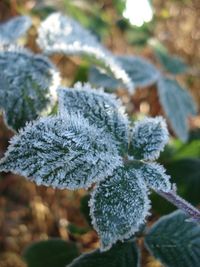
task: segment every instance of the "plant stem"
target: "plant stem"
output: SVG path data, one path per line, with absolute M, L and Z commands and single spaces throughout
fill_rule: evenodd
M 200 223 L 200 210 L 199 210 L 193 206 L 188 202 L 181 197 L 177 195 L 175 191 L 173 190 L 169 191 L 171 192 L 157 191 L 156 191 L 158 194 L 166 199 L 174 205 L 180 209 L 188 215 L 195 221 L 199 223 Z

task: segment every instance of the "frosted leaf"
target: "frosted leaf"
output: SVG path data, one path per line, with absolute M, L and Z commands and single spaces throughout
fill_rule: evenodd
M 116 59 L 129 76 L 136 87 L 143 87 L 151 85 L 157 81 L 160 75 L 158 70 L 149 62 L 145 59 L 141 58 L 143 57 L 126 55 L 124 56 L 117 56 Z M 90 82 L 95 85 L 100 86 L 102 86 L 111 89 L 116 89 L 114 88 L 123 87 L 121 83 L 115 79 L 111 77 L 104 71 L 93 67 L 93 68 L 90 69 L 89 78 Z
M 183 58 L 180 57 L 175 55 L 171 55 L 165 46 L 164 46 L 159 42 L 154 40 L 151 44 L 153 47 L 154 52 L 156 57 L 161 64 L 167 72 L 172 73 L 170 74 L 176 75 L 181 74 L 188 71 L 189 67 L 186 63 Z
M 95 67 L 96 66 L 92 66 L 89 70 L 89 75 L 88 79 L 89 81 L 92 85 L 101 87 L 106 88 L 113 91 L 121 87 L 122 87 L 122 83 L 117 80 L 109 75 L 104 69 Z
M 2 91 L 6 91 L 8 86 L 7 80 L 6 79 L 4 75 L 2 75 L 4 74 L 0 72 L 0 87 Z M 1 98 L 0 101 L 1 103 Z
M 17 130 L 25 125 L 26 122 L 36 119 L 39 115 L 48 113 L 55 102 L 56 98 L 56 89 L 60 81 L 59 74 L 55 68 L 47 58 L 39 55 L 36 55 L 22 48 L 13 46 L 8 48 L 0 50 L 0 73 L 4 80 L 4 86 L 0 83 L 0 108 L 4 110 L 4 117 L 6 122 L 11 129 Z
M 4 158 L 0 162 L 0 170 L 5 172 L 12 171 L 12 172 L 29 178 L 34 181 L 39 185 L 51 186 L 62 189 L 66 188 L 71 189 L 75 189 L 88 187 L 95 182 L 103 179 L 112 173 L 114 169 L 122 164 L 122 161 L 118 154 L 117 149 L 110 137 L 104 132 L 89 124 L 87 120 L 80 116 L 74 115 L 68 116 L 66 115 L 62 117 L 49 117 L 43 118 L 33 123 L 28 124 L 19 134 L 13 138 Z
M 160 101 L 165 112 L 175 133 L 182 141 L 186 141 L 188 138 L 189 131 L 188 122 L 188 117 L 192 115 L 195 115 L 197 111 L 197 108 L 195 103 L 190 94 L 187 90 L 182 88 L 177 82 L 176 80 L 169 79 L 164 77 L 158 81 L 158 93 Z
M 31 27 L 32 23 L 31 18 L 27 16 L 18 16 L 6 22 L 0 24 L 0 44 L 7 44 L 11 43 L 16 42 L 16 40 L 26 33 L 29 28 Z
M 116 141 L 124 145 L 124 146 L 127 151 L 128 141 L 128 121 L 127 117 L 124 113 L 124 109 L 121 104 L 120 100 L 113 95 L 105 93 L 101 90 L 95 90 L 91 88 L 90 84 L 85 84 L 77 83 L 74 88 L 66 89 L 65 88 L 59 89 L 59 109 L 62 114 L 63 111 L 68 112 L 79 113 L 83 116 L 88 119 L 90 123 L 95 125 L 99 128 L 104 129 L 112 135 Z
M 140 252 L 138 247 L 135 241 L 131 240 L 124 242 L 119 242 L 112 247 L 109 251 L 102 252 L 98 249 L 88 253 L 84 253 L 77 258 L 76 258 L 68 265 L 65 267 L 104 267 L 102 266 L 109 267 L 140 267 Z
M 88 30 L 84 28 L 77 22 L 71 18 L 63 15 L 59 13 L 53 13 L 44 20 L 41 24 L 38 31 L 38 37 L 37 41 L 40 47 L 44 52 L 48 54 L 61 53 L 67 55 L 82 55 L 90 58 L 93 63 L 99 65 L 109 71 L 115 78 L 119 80 L 132 92 L 134 86 L 131 80 L 127 74 L 124 70 L 118 63 L 114 56 L 103 46 L 99 43 L 95 36 Z
M 130 143 L 131 148 L 131 152 L 133 156 L 137 159 L 154 160 L 158 158 L 161 152 L 168 141 L 168 132 L 165 120 L 161 117 L 157 117 L 155 118 L 146 118 L 140 121 L 136 122 L 133 128 L 132 132 L 131 145 Z
M 167 192 L 171 190 L 170 176 L 165 173 L 165 171 L 166 171 L 162 165 L 155 163 L 143 163 L 141 167 L 141 175 L 145 182 L 147 186 L 155 190 L 161 190 L 165 192 Z
M 193 222 L 188 217 L 184 212 L 180 210 L 173 211 L 174 212 L 160 218 L 146 233 L 144 243 L 150 254 L 154 256 L 158 260 L 162 263 L 162 266 L 171 267 L 199 267 L 200 259 L 200 227 L 199 223 Z
M 113 175 L 98 184 L 92 194 L 90 202 L 92 222 L 95 229 L 100 237 L 101 243 L 101 250 L 107 250 L 118 240 L 123 240 L 128 238 L 136 232 L 141 224 L 145 222 L 145 218 L 148 214 L 148 211 L 150 207 L 146 187 L 142 181 L 140 173 L 136 170 L 126 170 L 123 168 L 119 168 L 114 171 Z
M 134 56 L 126 55 L 124 56 L 118 56 L 117 59 L 122 67 L 127 73 L 137 87 L 143 87 L 151 85 L 157 81 L 160 75 L 159 71 L 155 68 L 153 64 L 152 64 L 147 60 L 139 56 Z

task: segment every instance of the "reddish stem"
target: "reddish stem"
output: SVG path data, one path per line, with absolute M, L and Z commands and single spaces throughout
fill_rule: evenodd
M 193 206 L 188 202 L 181 197 L 177 195 L 175 191 L 173 190 L 169 191 L 171 192 L 157 191 L 156 191 L 159 195 L 163 197 L 174 205 L 180 209 L 188 215 L 195 221 L 199 223 L 200 223 L 200 210 L 199 210 Z

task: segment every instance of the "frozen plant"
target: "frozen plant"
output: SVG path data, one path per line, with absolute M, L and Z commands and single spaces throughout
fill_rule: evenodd
M 83 85 L 78 84 L 73 88 L 63 88 L 58 90 L 59 98 L 59 113 L 54 116 L 46 117 L 30 123 L 13 138 L 4 158 L 0 161 L 0 171 L 11 172 L 25 176 L 40 185 L 52 186 L 56 188 L 78 189 L 87 188 L 96 182 L 96 185 L 91 195 L 90 206 L 93 225 L 101 238 L 101 250 L 107 250 L 118 240 L 123 240 L 133 235 L 145 221 L 146 217 L 149 213 L 150 204 L 148 197 L 149 189 L 166 193 L 172 192 L 172 187 L 163 167 L 151 161 L 158 158 L 168 140 L 168 133 L 165 121 L 160 117 L 154 118 L 148 118 L 138 122 L 132 127 L 129 122 L 118 99 L 113 95 L 93 89 L 87 84 Z
M 176 194 L 175 185 L 170 182 L 170 177 L 166 173 L 164 167 L 156 162 L 168 141 L 169 135 L 165 119 L 161 117 L 148 118 L 131 123 L 120 100 L 113 94 L 107 94 L 103 88 L 93 88 L 90 83 L 77 83 L 71 88 L 66 88 L 61 85 L 59 72 L 46 56 L 35 54 L 16 44 L 17 40 L 28 28 L 27 24 L 12 38 L 3 33 L 20 21 L 16 20 L 0 26 L 3 30 L 0 47 L 0 107 L 3 112 L 5 122 L 12 129 L 19 132 L 11 139 L 7 152 L 0 161 L 0 171 L 11 172 L 24 176 L 40 185 L 50 186 L 55 188 L 76 190 L 82 188 L 91 190 L 91 197 L 89 203 L 92 223 L 100 238 L 102 256 L 113 248 L 118 247 L 119 241 L 125 242 L 139 231 L 150 213 L 150 206 L 149 193 L 153 190 L 185 212 L 173 215 L 185 226 L 185 216 L 190 216 L 189 228 L 199 232 L 196 222 L 200 222 L 200 211 Z M 103 80 L 105 86 L 116 88 L 122 84 L 133 93 L 134 86 L 145 86 L 157 82 L 161 101 L 170 117 L 172 112 L 168 104 L 168 93 L 173 87 L 176 97 L 180 91 L 183 103 L 178 99 L 181 110 L 173 125 L 175 125 L 177 119 L 181 118 L 176 131 L 185 141 L 188 136 L 187 116 L 195 113 L 196 109 L 189 94 L 179 86 L 177 82 L 164 77 L 152 64 L 139 57 L 115 56 L 101 45 L 91 33 L 84 29 L 75 21 L 58 13 L 49 16 L 41 25 L 39 29 L 38 43 L 46 54 L 62 53 L 89 56 L 98 67 L 90 70 L 90 80 L 97 84 L 101 84 Z M 56 105 L 55 113 L 49 114 Z M 147 242 L 151 249 L 150 236 Z M 190 234 L 186 240 L 193 240 Z M 152 231 L 157 231 L 157 224 Z M 168 84 L 171 89 L 166 90 Z M 170 235 L 174 232 L 169 229 Z
M 30 17 L 26 16 L 18 16 L 8 21 L 1 24 L 0 25 L 0 45 L 6 45 L 11 43 L 15 43 L 19 37 L 23 36 L 26 32 L 31 26 L 32 22 Z
M 131 92 L 133 89 L 134 83 L 127 74 L 125 70 L 119 64 L 110 51 L 100 44 L 94 35 L 87 30 L 83 28 L 80 24 L 71 18 L 65 16 L 60 13 L 52 13 L 47 19 L 43 21 L 39 28 L 38 33 L 38 37 L 37 41 L 41 49 L 48 55 L 58 53 L 69 55 L 82 55 L 88 57 L 95 63 L 105 68 L 109 72 L 118 80 L 122 81 L 122 82 Z
M 26 122 L 36 119 L 39 115 L 48 113 L 56 101 L 56 89 L 60 82 L 60 76 L 54 65 L 45 56 L 33 54 L 31 51 L 16 45 L 11 45 L 4 47 L 0 47 L 0 76 L 2 80 L 0 84 L 0 107 L 3 111 L 6 124 L 12 129 L 16 131 L 25 125 Z

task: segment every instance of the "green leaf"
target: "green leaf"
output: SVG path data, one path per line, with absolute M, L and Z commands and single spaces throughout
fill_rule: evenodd
M 70 264 L 65 267 L 102 267 L 106 266 L 113 267 L 139 267 L 140 265 L 140 257 L 138 249 L 136 244 L 132 241 L 127 241 L 123 243 L 119 242 L 115 245 L 108 251 L 104 252 L 100 252 L 100 250 L 98 249 L 90 253 L 84 254 L 79 257 L 76 259 Z
M 144 221 L 146 216 L 148 215 L 149 205 L 149 201 L 147 195 L 147 190 L 138 171 L 134 169 L 130 170 L 126 170 L 122 168 L 119 168 L 114 171 L 113 175 L 98 184 L 92 194 L 90 202 L 92 223 L 100 238 L 102 251 L 108 250 L 116 241 L 128 238 L 136 232 Z
M 28 124 L 24 130 L 20 131 L 19 135 L 14 136 L 4 158 L 0 162 L 0 171 L 9 171 L 29 178 L 34 181 L 39 185 L 44 185 L 62 189 L 69 189 L 88 188 L 91 184 L 103 179 L 112 174 L 114 169 L 122 165 L 122 159 L 118 154 L 118 150 L 112 138 L 105 132 L 88 123 L 88 121 L 81 116 L 63 114 L 63 116 L 41 118 L 41 119 L 33 123 Z
M 113 95 L 108 94 L 98 90 L 93 90 L 89 84 L 83 84 L 77 83 L 74 88 L 68 89 L 59 89 L 59 108 L 60 112 L 81 114 L 83 116 L 93 125 L 97 126 L 99 129 L 103 129 L 107 132 L 112 135 L 113 139 L 117 141 L 122 146 L 123 146 L 125 151 L 127 151 L 128 143 L 128 121 L 127 117 L 124 113 L 124 109 L 119 99 L 118 99 Z
M 131 91 L 134 90 L 134 86 L 130 78 L 114 57 L 111 52 L 98 42 L 97 38 L 88 30 L 84 28 L 76 21 L 69 17 L 63 15 L 59 13 L 55 13 L 50 15 L 47 19 L 42 22 L 38 31 L 38 39 L 37 41 L 40 47 L 45 53 L 50 54 L 61 53 L 67 55 L 79 55 L 84 57 L 94 64 L 102 67 L 123 83 L 127 89 Z
M 63 240 L 59 239 L 49 239 L 51 240 L 39 241 L 34 243 L 27 247 L 23 253 L 23 256 L 29 267 L 64 267 L 71 262 L 74 258 L 78 257 L 80 253 L 79 252 L 75 244 L 71 242 L 67 242 Z
M 197 140 L 200 140 L 200 128 L 196 128 L 190 131 L 189 142 Z
M 164 216 L 155 223 L 151 229 L 147 232 L 147 236 L 145 238 L 145 242 L 146 246 L 150 252 L 154 257 L 162 262 L 165 266 L 174 267 L 199 267 L 200 257 L 200 225 L 194 222 L 189 221 L 187 216 L 183 212 L 178 210 L 166 216 Z
M 89 226 L 93 225 L 92 224 L 91 222 L 90 211 L 89 205 L 90 195 L 88 194 L 84 196 L 81 199 L 80 206 L 80 210 L 81 212 L 84 216 Z
M 137 159 L 154 160 L 158 158 L 161 152 L 168 141 L 168 132 L 165 120 L 161 117 L 158 117 L 154 118 L 146 118 L 142 120 L 136 122 L 133 127 L 132 132 L 130 147 L 130 153 Z
M 140 169 L 141 170 L 141 174 L 147 186 L 155 190 L 161 190 L 165 192 L 167 192 L 171 190 L 170 176 L 166 175 L 166 171 L 162 165 L 155 163 L 143 163 Z
M 40 5 L 36 4 L 30 11 L 30 13 L 31 15 L 39 17 L 40 19 L 44 19 L 49 15 L 52 13 L 55 13 L 57 10 L 56 4 L 55 6 L 49 4 L 48 6 L 48 4 L 42 5 Z
M 123 56 L 117 56 L 116 59 L 129 76 L 136 87 L 145 87 L 151 85 L 157 81 L 160 75 L 158 70 L 149 62 L 141 57 L 137 56 L 130 56 L 127 55 Z M 114 89 L 119 87 L 123 87 L 122 83 L 121 83 L 107 74 L 106 73 L 105 71 L 93 67 L 93 68 L 90 69 L 89 78 L 90 82 L 98 86 L 102 86 L 110 89 Z
M 168 162 L 165 166 L 167 170 L 167 173 L 170 174 L 173 179 L 173 180 L 177 185 L 178 190 L 181 195 L 193 204 L 199 204 L 200 180 L 200 159 L 190 158 L 184 158 L 186 159 L 182 159 L 174 161 Z
M 152 22 L 145 23 L 140 27 L 135 26 L 131 25 L 126 31 L 126 38 L 128 42 L 131 46 L 136 47 L 141 50 L 142 49 L 146 48 L 153 36 L 153 34 L 155 27 L 155 21 L 150 21 Z
M 56 99 L 56 95 L 55 90 L 59 84 L 60 80 L 59 75 L 55 68 L 45 56 L 35 55 L 25 49 L 17 47 L 11 47 L 0 50 L 0 72 L 4 82 L 0 84 L 0 108 L 4 110 L 4 117 L 6 122 L 11 129 L 17 130 L 25 125 L 27 121 L 35 120 L 39 115 L 48 113 L 51 109 Z
M 18 16 L 6 22 L 0 24 L 0 44 L 7 44 L 12 43 L 17 41 L 17 39 L 24 35 L 26 32 L 31 26 L 32 22 L 30 17 L 26 16 Z
M 200 141 L 199 139 L 195 139 L 181 145 L 174 154 L 173 156 L 173 160 L 176 159 L 191 158 L 200 158 Z
M 107 73 L 104 69 L 98 68 L 97 68 L 93 66 L 89 70 L 89 79 L 90 83 L 94 85 L 95 86 L 99 86 L 104 88 L 113 89 L 115 90 L 116 88 L 123 87 L 122 83 L 121 83 L 117 80 L 107 74 Z
M 184 73 L 188 70 L 188 66 L 184 61 L 183 59 L 177 56 L 173 56 L 169 54 L 167 50 L 165 48 L 163 49 L 157 47 L 156 46 L 154 50 L 156 56 L 165 69 L 167 71 L 170 73 L 175 75 Z
M 188 117 L 196 114 L 196 106 L 190 94 L 187 90 L 182 88 L 177 82 L 178 81 L 167 78 L 164 78 L 164 77 L 159 80 L 158 85 L 158 90 L 159 98 L 166 115 L 168 118 L 173 129 L 175 133 L 182 141 L 186 141 L 188 138 L 189 133 L 188 121 Z
M 85 234 L 90 230 L 92 229 L 89 228 L 76 226 L 78 225 L 71 223 L 70 222 L 67 226 L 67 228 L 68 232 L 72 235 L 79 235 L 77 236 Z
M 105 11 L 102 7 L 100 3 L 96 2 L 92 5 L 89 1 L 81 1 L 81 5 L 80 2 L 64 0 L 64 6 L 67 14 L 69 15 L 82 25 L 92 32 L 95 36 L 97 36 L 98 40 L 102 38 L 102 36 L 104 36 L 108 34 L 109 28 L 109 24 L 108 22 L 110 18 L 105 16 Z
M 123 12 L 125 8 L 126 4 L 127 3 L 123 0 L 114 0 L 113 3 L 113 5 L 116 10 L 119 14 L 121 17 L 123 14 Z
M 159 71 L 155 68 L 153 64 L 152 64 L 147 60 L 141 57 L 137 56 L 134 56 L 126 55 L 124 56 L 118 56 L 117 59 L 122 67 L 127 73 L 131 79 L 137 87 L 145 87 L 151 85 L 157 81 L 160 75 Z

